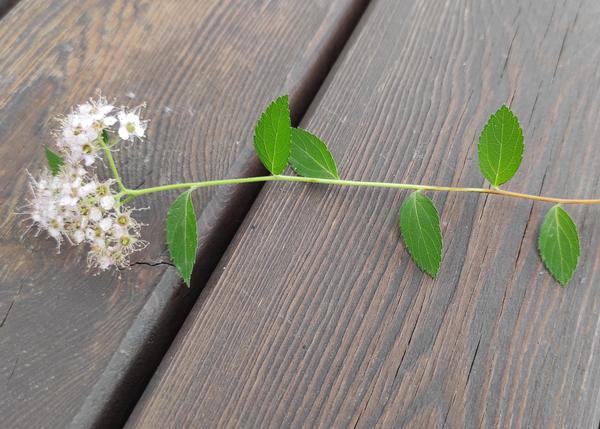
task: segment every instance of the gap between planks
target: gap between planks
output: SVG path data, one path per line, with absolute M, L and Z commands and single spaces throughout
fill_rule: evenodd
M 0 0 L 0 20 L 17 4 L 19 0 Z
M 198 255 L 202 256 L 197 262 L 191 279 L 191 294 L 180 293 L 181 281 L 174 269 L 168 269 L 159 280 L 152 295 L 136 318 L 104 371 L 72 421 L 74 427 L 110 427 L 124 425 L 170 345 L 251 207 L 263 184 L 257 183 L 245 185 L 219 188 L 206 206 L 202 208 L 198 216 L 199 223 L 212 225 L 208 235 L 199 237 Z M 334 34 L 321 49 L 317 59 L 308 68 L 299 87 L 289 89 L 292 125 L 298 125 L 319 91 L 367 9 L 371 0 L 356 0 L 348 9 L 332 33 Z M 230 172 L 231 177 L 261 175 L 266 172 L 251 147 L 247 146 L 237 159 Z M 143 365 L 132 365 L 131 362 L 143 362 Z

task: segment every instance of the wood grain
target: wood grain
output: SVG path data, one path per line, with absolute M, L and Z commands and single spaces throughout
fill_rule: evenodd
M 6 14 L 15 6 L 18 1 L 19 0 L 0 0 L 0 19 Z
M 582 234 L 582 256 L 576 276 L 565 290 L 544 270 L 535 248 L 537 229 L 549 205 L 478 195 L 431 194 L 443 217 L 444 261 L 437 281 L 419 272 L 401 245 L 397 224 L 398 210 L 406 192 L 271 183 L 263 189 L 252 210 L 180 332 L 129 421 L 129 427 L 186 427 L 201 422 L 204 427 L 564 427 L 598 427 L 600 416 L 600 312 L 599 269 L 600 223 L 596 207 L 568 207 Z M 463 0 L 454 2 L 381 0 L 372 3 L 302 125 L 329 142 L 343 178 L 476 186 L 485 185 L 477 165 L 476 145 L 479 133 L 488 116 L 506 101 L 517 114 L 525 131 L 526 152 L 521 169 L 505 189 L 557 195 L 599 196 L 600 52 L 599 3 L 592 1 L 539 2 Z
M 153 208 L 140 214 L 149 226 L 142 231 L 151 244 L 129 271 L 116 275 L 85 275 L 85 249 L 63 248 L 58 256 L 51 241 L 23 234 L 25 228 L 16 213 L 23 204 L 27 185 L 26 169 L 35 173 L 44 163 L 42 144 L 51 143 L 50 131 L 57 126 L 51 118 L 94 95 L 97 87 L 120 104 L 134 105 L 146 101 L 145 117 L 152 119 L 146 143 L 131 145 L 119 152 L 117 161 L 128 185 L 135 186 L 263 173 L 260 164 L 249 148 L 254 124 L 264 106 L 277 95 L 289 91 L 295 120 L 300 118 L 365 5 L 363 0 L 316 1 L 309 5 L 294 1 L 241 1 L 227 0 L 183 1 L 22 1 L 3 18 L 0 33 L 0 210 L 0 412 L 3 427 L 116 427 L 127 415 L 257 193 L 257 186 L 201 191 L 195 195 L 196 207 L 203 208 L 199 221 L 201 249 L 192 289 L 183 288 L 174 270 L 166 261 L 163 224 L 166 210 L 175 193 L 146 198 L 138 204 Z

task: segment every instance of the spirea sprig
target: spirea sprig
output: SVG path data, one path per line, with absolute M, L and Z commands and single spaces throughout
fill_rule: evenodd
M 129 266 L 129 257 L 132 253 L 145 247 L 147 243 L 140 236 L 140 223 L 132 216 L 134 209 L 122 205 L 117 187 L 118 178 L 100 180 L 95 171 L 97 163 L 105 151 L 125 140 L 144 137 L 145 123 L 139 119 L 138 112 L 117 109 L 103 97 L 99 97 L 77 107 L 60 121 L 60 128 L 56 134 L 57 153 L 47 147 L 46 152 L 49 168 L 44 170 L 36 177 L 30 175 L 31 196 L 27 206 L 27 214 L 37 232 L 44 231 L 57 242 L 59 248 L 65 242 L 74 245 L 84 245 L 88 247 L 87 267 L 101 271 L 112 267 L 125 268 Z
M 516 116 L 508 106 L 503 106 L 489 118 L 481 133 L 478 146 L 479 166 L 482 174 L 492 187 L 471 188 L 417 184 L 359 181 L 341 179 L 332 153 L 320 138 L 306 130 L 291 126 L 288 96 L 282 96 L 271 103 L 258 119 L 254 134 L 254 146 L 259 159 L 271 175 L 170 184 L 140 189 L 129 189 L 122 182 L 111 152 L 119 143 L 144 139 L 147 123 L 139 118 L 139 109 L 116 108 L 103 97 L 99 97 L 77 107 L 61 121 L 56 140 L 57 153 L 46 146 L 47 169 L 30 179 L 32 196 L 28 204 L 27 214 L 37 232 L 44 231 L 60 245 L 64 242 L 88 247 L 88 267 L 101 271 L 114 267 L 123 269 L 129 265 L 129 255 L 147 245 L 140 235 L 140 224 L 132 215 L 135 209 L 126 207 L 127 203 L 142 195 L 171 190 L 183 190 L 170 207 L 166 221 L 166 241 L 171 257 L 185 283 L 189 285 L 197 255 L 197 220 L 192 199 L 192 191 L 202 187 L 273 181 L 320 183 L 328 185 L 374 187 L 413 191 L 401 204 L 398 223 L 399 230 L 409 254 L 420 269 L 434 279 L 440 273 L 444 248 L 439 212 L 424 192 L 454 192 L 489 194 L 554 204 L 547 213 L 540 228 L 538 247 L 542 261 L 554 278 L 562 285 L 566 285 L 574 275 L 579 260 L 580 248 L 579 234 L 575 223 L 561 204 L 600 204 L 600 199 L 576 199 L 540 196 L 504 190 L 499 187 L 513 178 L 522 161 L 525 147 L 522 129 Z M 100 179 L 95 170 L 101 158 L 108 166 L 112 177 Z M 297 176 L 283 175 L 288 165 L 296 172 Z

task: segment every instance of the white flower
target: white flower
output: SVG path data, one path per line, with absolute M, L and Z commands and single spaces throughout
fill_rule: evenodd
M 80 105 L 77 110 L 78 114 L 89 119 L 91 121 L 92 127 L 99 131 L 109 128 L 114 125 L 117 121 L 116 117 L 108 115 L 115 109 L 113 105 L 109 104 L 104 97 L 100 97 L 95 100 L 91 100 L 87 103 Z
M 107 196 L 105 196 L 100 198 L 100 206 L 105 210 L 110 210 L 114 207 L 115 203 L 115 198 L 111 195 Z
M 102 231 L 106 233 L 107 232 L 111 229 L 113 222 L 113 220 L 112 219 L 107 217 L 108 218 L 103 218 L 98 224 Z
M 118 133 L 121 139 L 126 140 L 132 140 L 136 137 L 140 138 L 144 137 L 145 128 L 145 124 L 141 121 L 138 115 L 134 113 L 124 111 L 120 111 L 118 115 L 119 126 Z
M 88 116 L 95 120 L 103 119 L 110 113 L 114 110 L 114 106 L 107 103 L 104 99 L 100 98 L 99 100 L 90 100 L 90 102 L 83 104 L 78 107 L 78 113 L 81 115 Z
M 76 244 L 80 244 L 85 238 L 85 232 L 79 229 L 75 231 L 74 231 L 71 237 L 73 242 Z
M 89 212 L 89 217 L 91 221 L 95 222 L 99 222 L 102 218 L 102 214 L 101 210 L 97 207 L 92 207 Z
M 70 114 L 63 122 L 63 127 L 57 143 L 68 160 L 72 164 L 77 164 L 83 161 L 86 166 L 91 166 L 98 157 L 98 152 L 100 148 L 97 141 L 100 130 L 94 127 L 94 123 L 91 117 L 74 114 Z
M 75 207 L 78 201 L 78 199 L 67 195 L 63 195 L 58 202 L 59 205 L 65 207 Z
M 27 215 L 38 232 L 44 231 L 60 245 L 65 241 L 73 245 L 89 245 L 88 267 L 103 270 L 113 267 L 124 268 L 129 265 L 129 255 L 145 247 L 148 243 L 140 238 L 140 224 L 131 216 L 132 210 L 125 208 L 115 196 L 114 178 L 100 182 L 94 173 L 93 164 L 102 154 L 100 137 L 102 132 L 114 133 L 117 119 L 114 115 L 114 106 L 100 97 L 79 106 L 60 122 L 62 126 L 58 138 L 59 153 L 64 162 L 58 174 L 54 176 L 46 169 L 36 178 L 30 175 L 31 198 L 28 202 Z M 119 115 L 119 135 L 126 140 L 144 137 L 145 122 L 141 121 L 136 111 L 131 112 L 121 111 Z
M 97 138 L 99 134 L 97 129 L 93 128 L 93 119 L 89 116 L 72 113 L 67 116 L 63 123 L 62 135 L 66 144 L 70 146 L 81 146 Z
M 80 195 L 81 197 L 85 197 L 89 195 L 95 191 L 97 184 L 93 181 L 91 181 L 81 187 L 80 191 Z

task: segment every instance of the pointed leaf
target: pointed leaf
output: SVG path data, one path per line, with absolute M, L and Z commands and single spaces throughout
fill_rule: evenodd
M 45 155 L 51 172 L 53 176 L 57 176 L 60 172 L 61 169 L 64 164 L 63 158 L 57 153 L 53 151 L 47 146 L 45 146 Z
M 325 143 L 316 136 L 305 130 L 298 128 L 293 128 L 291 136 L 291 151 L 289 159 L 290 164 L 297 174 L 305 177 L 329 179 L 340 179 L 335 162 Z
M 190 191 L 186 191 L 177 198 L 169 208 L 167 216 L 167 242 L 171 258 L 186 283 L 189 287 L 193 267 L 196 259 L 197 241 L 196 216 L 194 210 Z
M 272 102 L 263 113 L 256 126 L 254 138 L 254 143 L 255 149 L 261 161 L 268 171 L 275 175 L 281 174 L 287 166 L 291 148 L 291 125 L 288 96 L 284 95 Z
M 573 276 L 577 266 L 580 253 L 580 248 L 579 235 L 575 224 L 567 212 L 560 205 L 555 205 L 548 212 L 545 217 L 539 233 L 538 246 L 541 257 L 546 267 L 552 275 L 561 285 L 565 286 Z
M 442 256 L 443 242 L 440 225 L 440 220 L 438 212 L 432 201 L 418 191 L 411 194 L 405 201 L 400 210 L 400 220 L 399 218 L 400 229 L 404 242 L 412 258 L 420 269 L 435 279 L 437 275 L 441 264 Z
M 524 148 L 523 139 L 523 134 L 517 118 L 507 106 L 503 105 L 495 114 L 490 117 L 480 136 L 478 148 L 478 152 L 480 169 L 485 178 L 494 186 L 498 186 L 510 180 L 519 168 L 523 155 Z
M 110 146 L 109 141 L 109 136 L 108 131 L 107 129 L 103 129 L 101 135 L 103 143 L 107 146 Z

